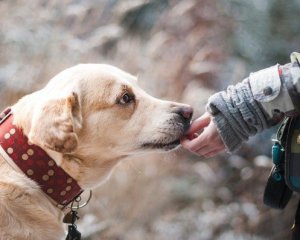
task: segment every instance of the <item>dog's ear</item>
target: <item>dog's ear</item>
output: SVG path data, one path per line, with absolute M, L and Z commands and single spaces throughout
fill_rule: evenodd
M 65 153 L 69 153 L 73 152 L 76 148 L 78 144 L 78 140 L 77 133 L 81 128 L 82 122 L 81 109 L 77 94 L 73 92 L 69 95 L 58 99 L 54 99 L 48 100 L 35 110 L 32 119 L 30 130 L 28 135 L 29 141 L 35 144 L 58 152 Z

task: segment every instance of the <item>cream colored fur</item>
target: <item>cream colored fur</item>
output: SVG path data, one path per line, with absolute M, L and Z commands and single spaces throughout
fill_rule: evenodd
M 95 64 L 82 64 L 65 70 L 53 78 L 45 88 L 22 98 L 13 106 L 14 118 L 14 123 L 23 129 L 24 134 L 28 136 L 29 140 L 42 148 L 70 175 L 77 180 L 80 186 L 85 189 L 94 188 L 102 183 L 109 175 L 114 166 L 121 160 L 137 154 L 153 151 L 170 150 L 177 145 L 167 145 L 180 138 L 186 129 L 188 120 L 184 122 L 178 114 L 178 108 L 189 108 L 182 104 L 160 100 L 152 97 L 139 88 L 135 77 L 112 66 Z M 42 193 L 37 184 L 13 168 L 0 155 L 0 240 L 49 240 L 62 239 L 65 235 L 64 225 L 62 221 L 63 213 Z M 126 93 L 135 97 L 130 103 L 124 104 L 124 97 Z

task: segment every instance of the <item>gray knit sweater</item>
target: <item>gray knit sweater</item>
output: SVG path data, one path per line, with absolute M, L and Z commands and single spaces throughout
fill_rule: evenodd
M 208 111 L 215 117 L 213 119 L 215 123 L 228 151 L 233 151 L 239 148 L 243 141 L 248 140 L 249 136 L 252 136 L 270 127 L 272 121 L 266 112 L 265 112 L 260 103 L 255 100 L 252 94 L 248 79 L 247 79 L 235 86 L 229 86 L 227 91 L 217 93 L 209 98 L 209 102 L 207 106 Z
M 219 92 L 211 96 L 208 101 L 207 108 L 208 112 L 213 116 L 213 120 L 228 151 L 230 152 L 234 151 L 240 147 L 243 141 L 246 141 L 250 137 L 266 129 L 279 122 L 284 113 L 295 113 L 295 101 L 300 102 L 300 95 L 291 96 L 289 90 L 286 86 L 288 82 L 292 83 L 295 89 L 299 92 L 297 88 L 300 83 L 300 54 L 292 53 L 292 63 L 284 66 L 276 65 L 272 67 L 252 74 L 246 79 L 234 86 L 229 86 L 226 91 Z

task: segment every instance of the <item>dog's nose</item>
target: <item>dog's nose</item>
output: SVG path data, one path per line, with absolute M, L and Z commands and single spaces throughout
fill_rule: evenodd
M 179 106 L 181 107 L 177 107 L 174 112 L 178 114 L 184 118 L 184 119 L 189 120 L 192 118 L 193 112 L 193 108 L 189 106 Z

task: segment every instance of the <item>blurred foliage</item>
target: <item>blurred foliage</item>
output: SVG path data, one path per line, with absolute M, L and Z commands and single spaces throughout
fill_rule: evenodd
M 145 1 L 147 2 L 142 1 L 135 7 L 126 12 L 122 18 L 121 19 L 121 24 L 127 28 L 130 32 L 131 33 L 136 33 L 141 36 L 141 34 L 147 34 L 155 24 L 156 23 L 156 19 L 159 18 L 160 14 L 162 14 L 167 7 L 169 7 L 168 0 L 152 0 L 150 1 Z
M 232 46 L 232 54 L 244 59 L 251 68 L 256 69 L 261 69 L 277 62 L 283 64 L 289 61 L 288 57 L 291 52 L 299 49 L 300 37 L 299 15 L 300 11 L 300 2 L 296 0 L 287 1 L 283 0 L 270 0 L 266 1 L 260 0 L 254 0 L 250 1 L 244 0 L 225 0 L 220 2 L 219 8 L 222 9 L 223 13 L 231 19 L 234 25 L 233 34 L 228 43 Z

